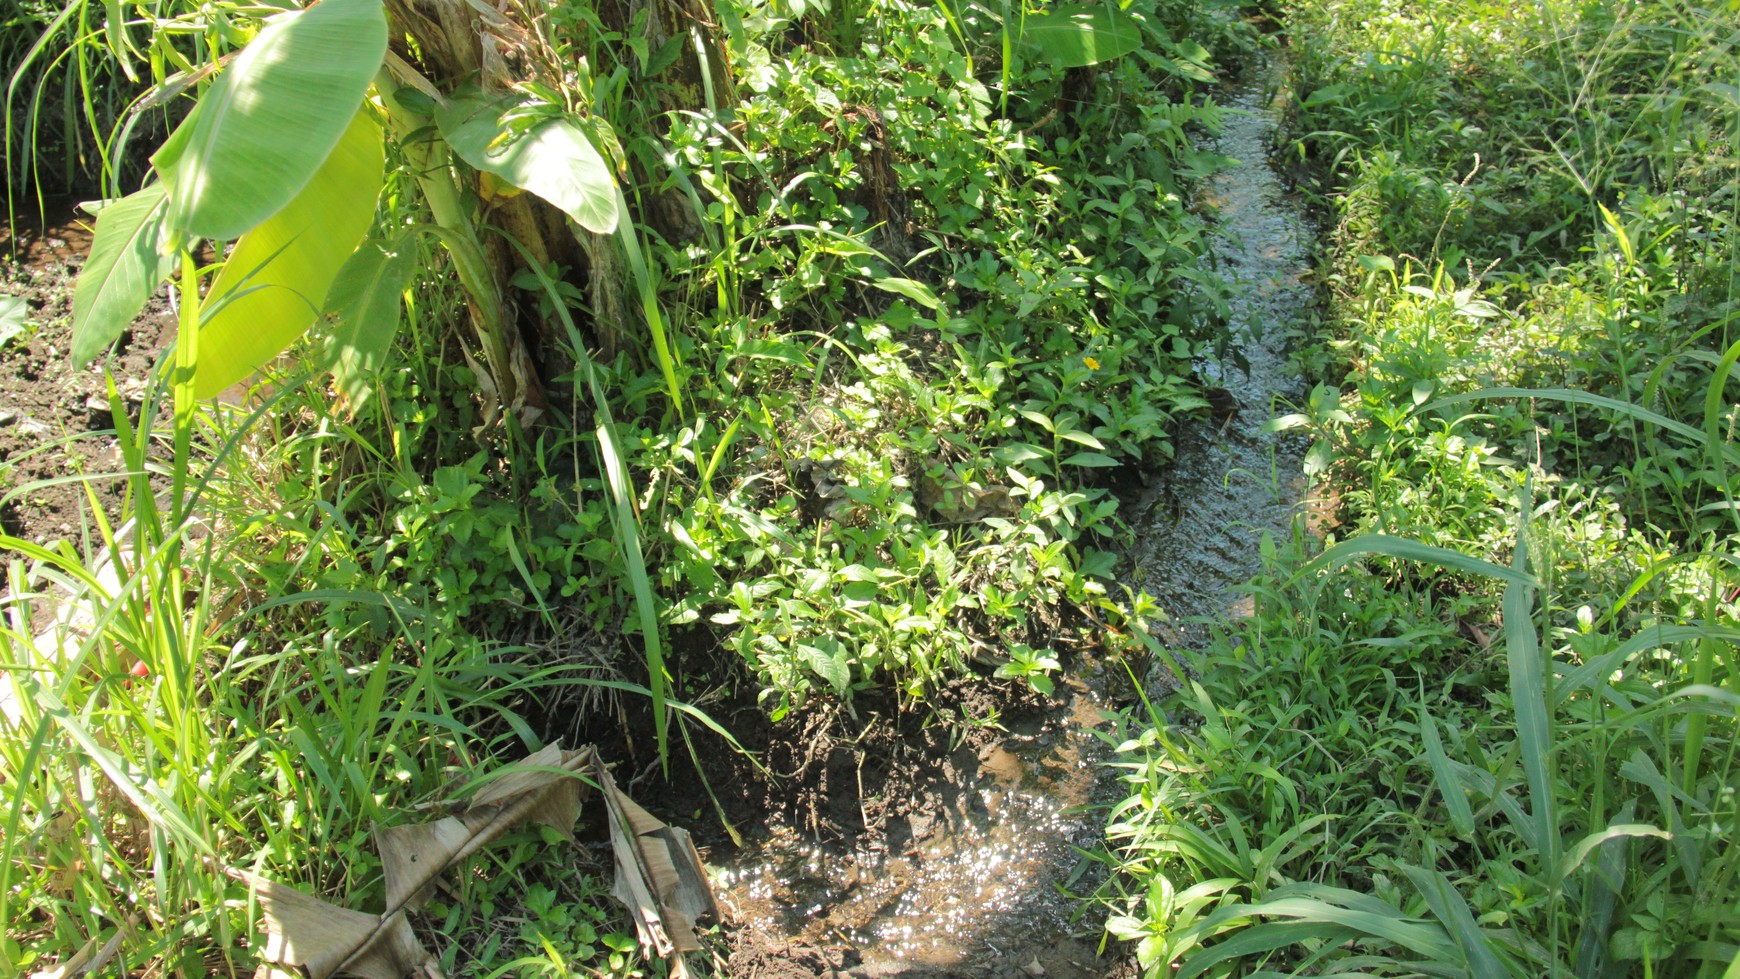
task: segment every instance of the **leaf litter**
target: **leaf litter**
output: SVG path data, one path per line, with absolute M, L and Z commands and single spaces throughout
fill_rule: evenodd
M 529 821 L 549 827 L 571 841 L 583 803 L 594 789 L 603 797 L 617 870 L 613 894 L 631 910 L 643 952 L 669 960 L 672 979 L 690 975 L 684 956 L 702 949 L 694 928 L 699 917 L 720 912 L 688 830 L 670 826 L 652 816 L 617 788 L 608 769 L 592 745 L 569 751 L 554 743 L 520 761 L 479 778 L 480 788 L 463 808 L 435 821 L 378 829 L 374 835 L 386 882 L 386 907 L 379 915 L 351 910 L 240 869 L 226 868 L 227 874 L 248 885 L 260 905 L 269 936 L 263 957 L 281 968 L 262 968 L 261 977 L 321 979 L 346 974 L 372 979 L 442 979 L 437 960 L 415 936 L 405 913 L 423 908 L 440 876 L 518 825 Z

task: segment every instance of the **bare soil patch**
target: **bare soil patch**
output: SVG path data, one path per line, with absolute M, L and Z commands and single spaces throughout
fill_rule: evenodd
M 632 717 L 628 731 L 586 729 L 573 735 L 618 752 L 620 780 L 636 799 L 662 817 L 692 830 L 709 866 L 721 871 L 719 893 L 726 915 L 718 973 L 740 979 L 804 977 L 978 977 L 992 979 L 1123 977 L 1137 973 L 1123 947 L 1099 954 L 1100 921 L 1073 917 L 1081 903 L 1058 890 L 1091 891 L 1100 868 L 1073 848 L 1098 846 L 1105 813 L 1086 807 L 1106 801 L 1109 771 L 1083 742 L 1097 743 L 1088 730 L 1111 705 L 1088 684 L 1070 680 L 1047 698 L 1022 685 L 968 675 L 904 710 L 887 694 L 863 693 L 851 708 L 831 699 L 814 700 L 774 723 L 750 691 L 705 706 L 712 717 L 737 737 L 754 758 L 729 750 L 714 734 L 695 728 L 693 757 L 673 733 L 671 779 L 664 779 L 646 749 L 653 743 L 646 717 Z
M 63 201 L 46 222 L 32 215 L 0 230 L 0 268 L 0 295 L 22 297 L 28 302 L 27 329 L 0 348 L 0 526 L 6 533 L 41 544 L 61 539 L 78 541 L 88 525 L 86 481 L 67 477 L 98 476 L 89 483 L 107 507 L 119 498 L 120 480 L 99 478 L 125 469 L 117 446 L 102 365 L 75 367 L 69 359 L 73 286 L 89 242 L 89 219 L 78 220 Z M 135 417 L 143 398 L 145 379 L 176 330 L 165 294 L 159 294 L 122 338 L 107 365 L 131 413 Z

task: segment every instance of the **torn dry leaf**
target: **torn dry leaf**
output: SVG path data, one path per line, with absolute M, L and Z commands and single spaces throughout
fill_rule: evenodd
M 671 959 L 673 978 L 688 975 L 682 955 L 701 949 L 693 927 L 700 914 L 718 914 L 716 902 L 689 833 L 660 822 L 619 791 L 593 747 L 568 752 L 555 743 L 490 777 L 464 810 L 435 821 L 378 830 L 375 838 L 382 857 L 387 895 L 387 909 L 379 916 L 348 910 L 250 873 L 232 869 L 228 873 L 249 885 L 262 907 L 269 934 L 265 958 L 315 979 L 347 974 L 373 979 L 439 978 L 437 964 L 413 934 L 404 912 L 423 906 L 437 877 L 514 827 L 528 820 L 549 826 L 570 839 L 587 786 L 581 775 L 591 775 L 604 794 L 617 866 L 615 894 L 632 911 L 644 950 Z
M 519 823 L 528 819 L 549 826 L 569 839 L 580 811 L 581 792 L 585 785 L 576 774 L 597 762 L 591 748 L 564 752 L 558 744 L 552 744 L 492 778 L 461 813 L 428 823 L 406 825 L 377 830 L 375 838 L 383 863 L 389 908 L 420 908 L 427 902 L 432 883 L 439 875 Z
M 341 974 L 360 976 L 366 979 L 401 979 L 413 975 L 438 979 L 441 975 L 434 959 L 420 944 L 400 910 L 379 917 L 344 909 L 292 888 L 241 870 L 229 869 L 228 874 L 248 885 L 260 903 L 269 934 L 264 957 L 272 962 L 299 970 L 310 979 L 322 979 Z
M 717 903 L 688 831 L 671 827 L 652 816 L 616 788 L 608 770 L 600 763 L 595 766 L 595 775 L 610 814 L 610 829 L 618 876 L 612 893 L 632 911 L 643 950 L 671 958 L 673 977 L 687 973 L 681 955 L 701 950 L 694 923 L 703 913 L 719 918 Z

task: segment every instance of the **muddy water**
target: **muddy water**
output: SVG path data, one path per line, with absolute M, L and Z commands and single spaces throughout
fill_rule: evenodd
M 1064 707 L 1026 724 L 1011 724 L 1008 738 L 979 751 L 953 807 L 910 822 L 912 839 L 892 853 L 847 853 L 788 837 L 771 840 L 754 855 L 722 870 L 718 878 L 723 900 L 742 923 L 813 947 L 849 950 L 855 976 L 938 975 L 1002 975 L 1036 962 L 1051 976 L 1096 976 L 1092 946 L 1071 944 L 1064 936 L 1092 929 L 1070 921 L 1079 904 L 1058 891 L 1058 886 L 1089 870 L 1091 862 L 1073 848 L 1095 846 L 1102 820 L 1088 811 L 1105 784 L 1101 745 L 1089 729 L 1103 723 L 1104 701 L 1086 683 L 1059 685 Z
M 785 836 L 745 849 L 718 874 L 722 901 L 740 924 L 779 940 L 848 953 L 834 959 L 849 976 L 931 975 L 1092 977 L 1115 974 L 1117 962 L 1095 958 L 1097 920 L 1071 920 L 1080 903 L 1059 892 L 1090 883 L 1093 869 L 1077 849 L 1098 843 L 1113 779 L 1095 727 L 1104 728 L 1106 706 L 1092 679 L 1071 681 L 1057 710 L 978 754 L 975 774 L 966 778 L 955 807 L 912 829 L 912 841 L 890 852 L 852 854 Z M 1263 431 L 1277 400 L 1296 398 L 1298 384 L 1287 369 L 1284 341 L 1311 301 L 1300 277 L 1307 265 L 1306 221 L 1266 162 L 1273 117 L 1260 86 L 1231 92 L 1225 127 L 1210 148 L 1240 162 L 1213 179 L 1205 195 L 1222 217 L 1221 272 L 1233 282 L 1233 327 L 1245 364 L 1200 363 L 1199 372 L 1224 390 L 1215 419 L 1189 423 L 1178 435 L 1176 463 L 1158 477 L 1135 507 L 1131 583 L 1148 589 L 1173 617 L 1168 638 L 1188 648 L 1207 632 L 1203 620 L 1238 614 L 1238 595 L 1229 589 L 1258 570 L 1261 533 L 1286 534 L 1301 497 L 1299 445 Z
M 65 199 L 52 199 L 38 209 L 34 201 L 20 202 L 10 219 L 0 224 L 0 258 L 26 266 L 39 267 L 55 263 L 82 261 L 89 251 L 95 219 L 76 207 L 75 202 Z

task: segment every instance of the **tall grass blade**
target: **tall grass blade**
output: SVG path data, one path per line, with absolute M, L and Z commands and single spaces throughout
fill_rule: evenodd
M 1275 950 L 1310 941 L 1319 941 L 1335 946 L 1359 935 L 1356 929 L 1313 922 L 1273 922 L 1241 930 L 1232 936 L 1186 958 L 1174 979 L 1191 979 L 1211 973 L 1217 966 L 1246 956 Z
M 642 308 L 654 345 L 656 359 L 674 409 L 680 418 L 684 413 L 683 400 L 675 370 L 676 362 L 658 299 L 656 283 L 652 276 L 652 269 L 640 245 L 638 228 L 628 216 L 630 212 L 622 188 L 616 187 L 617 210 L 621 216 L 616 226 L 616 236 L 621 243 L 633 276 Z M 552 293 L 552 302 L 559 302 L 558 297 Z M 540 279 L 553 289 L 541 273 Z M 564 321 L 568 320 L 566 310 L 562 309 Z M 573 336 L 578 344 L 577 331 Z M 576 356 L 583 356 L 579 349 Z
M 1554 804 L 1554 785 L 1550 760 L 1552 750 L 1550 710 L 1547 699 L 1547 663 L 1541 651 L 1533 617 L 1533 590 L 1528 581 L 1528 521 L 1532 492 L 1525 488 L 1519 515 L 1513 567 L 1517 575 L 1506 585 L 1502 600 L 1502 614 L 1511 696 L 1517 719 L 1517 733 L 1530 792 L 1530 810 L 1543 864 L 1550 867 L 1557 863 L 1559 845 Z
M 1500 579 L 1515 585 L 1532 588 L 1538 581 L 1523 569 L 1507 568 L 1449 549 L 1383 534 L 1367 534 L 1333 545 L 1294 573 L 1286 584 L 1291 585 L 1317 572 L 1341 566 L 1361 556 L 1377 554 L 1439 566 L 1454 570 Z
M 1711 440 L 1702 429 L 1679 422 L 1630 402 L 1578 390 L 1561 388 L 1521 388 L 1496 387 L 1443 397 L 1421 407 L 1422 412 L 1462 403 L 1492 399 L 1520 399 L 1535 398 L 1602 408 L 1682 436 L 1692 443 L 1720 453 L 1727 465 L 1740 465 L 1740 449 L 1722 440 Z
M 1682 789 L 1689 793 L 1695 790 L 1701 770 L 1708 719 L 1701 713 L 1693 713 L 1687 720 L 1682 763 Z M 1698 639 L 1691 685 L 1697 687 L 1710 685 L 1714 677 L 1715 665 L 1721 643 L 1715 636 L 1707 632 Z M 1719 596 L 1713 588 L 1705 597 L 1704 618 L 1713 621 L 1720 615 Z
M 1630 848 L 1630 837 L 1618 836 L 1599 844 L 1596 868 L 1588 877 L 1575 968 L 1578 979 L 1594 979 L 1605 974 L 1608 935 L 1619 894 L 1624 882 Z M 1629 818 L 1633 808 L 1628 802 L 1621 810 L 1619 818 Z
M 661 763 L 668 773 L 669 762 L 664 659 L 659 628 L 658 607 L 642 552 L 640 526 L 630 479 L 619 448 L 613 414 L 596 369 L 563 298 L 549 274 L 518 242 L 513 242 L 526 258 L 528 268 L 534 273 L 569 336 L 576 361 L 592 395 L 598 422 L 596 432 L 602 462 L 612 499 L 612 521 L 624 559 L 638 610 L 653 708 L 656 743 Z M 624 219 L 619 226 L 619 234 L 634 237 L 633 222 Z M 675 375 L 667 372 L 666 377 L 675 396 Z M 656 315 L 656 298 L 648 315 Z
M 1659 808 L 1668 818 L 1669 838 L 1679 858 L 1680 870 L 1689 885 L 1696 889 L 1702 877 L 1703 861 L 1697 841 L 1690 834 L 1679 803 L 1683 801 L 1697 809 L 1703 808 L 1669 781 L 1645 751 L 1640 748 L 1619 769 L 1619 775 L 1648 789 L 1654 797 Z
M 1440 793 L 1453 824 L 1462 837 L 1472 837 L 1474 830 L 1474 819 L 1471 807 L 1450 760 L 1445 751 L 1434 718 L 1422 708 L 1420 715 L 1420 727 L 1427 757 Z
M 1611 840 L 1622 838 L 1651 837 L 1669 840 L 1670 834 L 1652 825 L 1637 823 L 1612 824 L 1605 829 L 1587 835 L 1566 853 L 1554 871 L 1554 879 L 1561 883 L 1571 875 L 1597 847 Z
M 1716 449 L 1727 444 L 1722 432 L 1723 416 L 1728 407 L 1726 395 L 1727 383 L 1740 357 L 1740 340 L 1729 347 L 1715 367 L 1705 392 L 1703 427 L 1707 447 L 1721 487 L 1731 503 L 1736 497 L 1728 475 L 1727 455 Z
M 1487 936 L 1479 927 L 1466 902 L 1445 876 L 1434 868 L 1400 864 L 1399 867 L 1415 886 L 1434 915 L 1446 928 L 1460 947 L 1471 976 L 1475 979 L 1503 979 L 1507 976 L 1522 975 L 1513 964 L 1501 958 L 1491 945 Z
M 1603 655 L 1587 661 L 1565 675 L 1564 679 L 1553 686 L 1551 702 L 1555 709 L 1561 707 L 1570 696 L 1586 688 L 1591 688 L 1623 667 L 1642 652 L 1658 649 L 1664 649 L 1680 643 L 1694 643 L 1709 639 L 1730 643 L 1740 641 L 1740 629 L 1708 624 L 1685 626 L 1653 626 Z
M 1301 884 L 1284 888 L 1288 895 L 1266 901 L 1229 907 L 1204 919 L 1204 928 L 1236 919 L 1263 916 L 1275 916 L 1324 927 L 1326 936 L 1330 927 L 1347 929 L 1406 949 L 1430 961 L 1456 961 L 1460 957 L 1455 944 L 1440 925 L 1411 918 L 1377 898 L 1325 885 Z
M 32 67 L 50 46 L 63 40 L 62 33 L 75 15 L 84 12 L 83 2 L 71 2 L 66 4 L 44 28 L 24 56 L 14 64 L 6 89 L 4 116 L 5 148 L 5 175 L 9 183 L 13 172 L 13 141 L 11 137 L 16 130 L 13 109 L 20 87 L 32 78 Z M 32 105 L 30 131 L 26 135 L 25 145 L 34 148 L 34 133 L 37 105 Z M 15 227 L 15 213 L 13 195 L 8 191 L 7 196 L 8 224 Z M 40 87 L 36 98 L 41 99 Z

